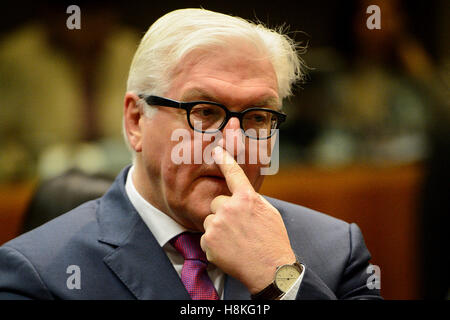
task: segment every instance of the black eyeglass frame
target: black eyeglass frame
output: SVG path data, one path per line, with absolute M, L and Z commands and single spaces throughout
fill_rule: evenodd
M 287 116 L 286 114 L 267 108 L 258 108 L 260 107 L 249 108 L 240 112 L 235 112 L 231 111 L 225 106 L 219 103 L 208 101 L 202 101 L 182 102 L 154 95 L 148 95 L 138 94 L 139 98 L 144 99 L 148 105 L 152 105 L 184 109 L 186 112 L 188 124 L 193 130 L 197 132 L 213 134 L 223 129 L 231 118 L 234 117 L 238 118 L 240 123 L 240 127 L 244 133 L 244 135 L 251 139 L 260 140 L 266 140 L 272 137 L 274 133 L 273 129 L 279 129 L 280 125 L 286 120 Z M 225 111 L 225 118 L 219 128 L 212 131 L 195 129 L 190 120 L 190 115 L 192 108 L 199 104 L 208 104 L 215 105 L 221 108 Z M 242 124 L 242 121 L 245 114 L 252 111 L 265 111 L 274 114 L 277 118 L 277 124 L 276 128 L 272 128 L 269 136 L 262 138 L 250 136 L 246 134 Z

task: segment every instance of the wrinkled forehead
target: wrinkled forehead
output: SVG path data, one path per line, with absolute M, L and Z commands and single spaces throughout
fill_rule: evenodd
M 183 96 L 177 96 L 178 99 L 205 98 L 213 97 L 215 101 L 220 101 L 220 91 L 225 90 L 238 96 L 241 94 L 254 94 L 259 96 L 260 104 L 267 104 L 276 107 L 280 106 L 280 100 L 278 94 L 278 86 L 276 74 L 270 59 L 253 45 L 244 43 L 234 43 L 234 45 L 226 47 L 218 46 L 212 46 L 194 49 L 181 58 L 170 74 L 170 79 L 172 83 L 171 90 L 175 87 L 186 89 L 190 88 L 188 92 L 183 92 Z

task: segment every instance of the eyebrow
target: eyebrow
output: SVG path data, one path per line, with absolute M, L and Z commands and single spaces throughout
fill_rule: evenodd
M 190 90 L 183 95 L 181 99 L 183 101 L 201 100 L 214 102 L 218 102 L 221 100 L 209 92 L 199 88 L 195 88 Z M 270 97 L 264 98 L 254 103 L 250 103 L 252 107 L 259 107 L 268 106 L 276 108 L 281 111 L 281 105 L 278 98 L 271 96 Z

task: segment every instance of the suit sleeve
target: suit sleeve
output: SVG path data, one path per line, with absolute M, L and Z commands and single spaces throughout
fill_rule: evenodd
M 369 261 L 371 256 L 366 246 L 361 232 L 359 228 L 356 224 L 350 224 L 350 234 L 351 250 L 344 274 L 343 274 L 337 294 L 340 299 L 382 299 L 380 295 L 380 290 L 367 284 L 370 282 L 369 278 L 373 275 L 368 268 L 370 265 Z
M 2 246 L 0 249 L 0 300 L 53 299 L 51 295 L 34 267 L 24 255 L 14 248 L 6 246 Z
M 297 299 L 321 300 L 325 299 L 330 300 L 343 299 L 356 300 L 360 299 L 363 300 L 382 299 L 379 289 L 374 288 L 368 285 L 368 280 L 372 273 L 368 273 L 369 261 L 371 257 L 369 252 L 365 245 L 361 231 L 356 224 L 349 224 L 349 232 L 350 250 L 345 268 L 340 280 L 337 290 L 334 293 L 312 269 L 307 267 L 299 290 L 297 295 Z

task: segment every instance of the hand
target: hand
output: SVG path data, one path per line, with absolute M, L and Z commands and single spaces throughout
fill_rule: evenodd
M 220 147 L 215 147 L 214 152 L 214 158 L 224 176 L 232 196 L 219 195 L 211 203 L 210 208 L 212 213 L 205 218 L 204 225 L 205 232 L 201 239 L 201 247 L 206 253 L 208 260 L 216 265 L 226 273 L 234 277 L 243 283 L 252 294 L 259 292 L 273 281 L 277 266 L 294 263 L 296 259 L 289 240 L 286 229 L 280 214 L 269 202 L 256 192 L 242 169 L 228 152 Z

